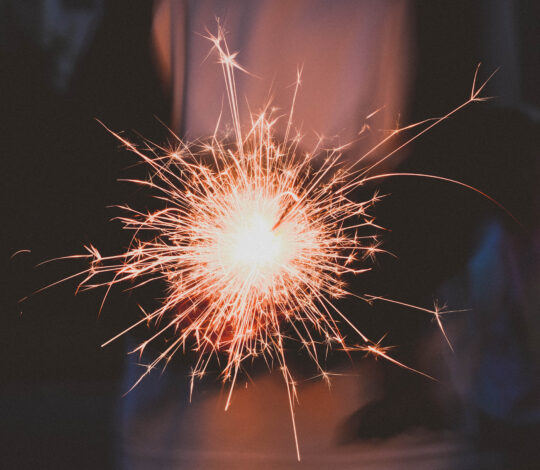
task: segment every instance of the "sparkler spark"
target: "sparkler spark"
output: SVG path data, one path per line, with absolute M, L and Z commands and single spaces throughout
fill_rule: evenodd
M 445 116 L 393 131 L 378 145 L 351 165 L 341 158 L 343 149 L 320 150 L 320 144 L 309 153 L 300 151 L 301 136 L 291 137 L 293 109 L 300 82 L 299 72 L 283 139 L 278 138 L 275 125 L 279 120 L 267 106 L 260 114 L 250 116 L 250 126 L 246 129 L 241 124 L 235 85 L 235 71 L 245 72 L 236 61 L 236 53 L 230 53 L 220 27 L 217 34 L 208 36 L 222 66 L 232 120 L 233 140 L 224 139 L 217 126 L 214 136 L 205 142 L 186 143 L 179 139 L 175 148 L 163 149 L 138 146 L 116 132 L 109 131 L 151 169 L 149 179 L 129 181 L 149 188 L 162 203 L 161 210 L 145 213 L 123 205 L 124 215 L 119 218 L 126 229 L 134 232 L 130 246 L 123 254 L 104 256 L 93 246 L 87 247 L 88 254 L 75 256 L 89 259 L 89 269 L 72 276 L 84 275 L 78 289 L 90 289 L 105 285 L 108 293 L 113 286 L 127 282 L 135 283 L 133 288 L 158 280 L 166 282 L 167 294 L 162 304 L 130 327 L 104 344 L 109 343 L 142 323 L 155 322 L 158 330 L 134 350 L 141 353 L 150 342 L 163 335 L 172 334 L 173 339 L 140 377 L 135 386 L 159 363 L 166 364 L 179 349 L 191 349 L 198 353 L 191 375 L 191 390 L 195 379 L 205 374 L 213 357 L 225 358 L 220 377 L 230 385 L 226 408 L 230 406 L 232 393 L 239 373 L 248 358 L 261 357 L 279 364 L 288 393 L 296 451 L 300 459 L 294 412 L 297 389 L 286 360 L 284 341 L 292 336 L 305 348 L 322 377 L 328 378 L 321 356 L 321 347 L 365 351 L 416 372 L 388 356 L 388 348 L 370 340 L 335 306 L 335 299 L 349 295 L 344 277 L 349 274 L 357 275 L 371 268 L 360 261 L 382 251 L 374 232 L 375 222 L 369 211 L 378 199 L 376 194 L 369 200 L 360 202 L 350 199 L 350 193 L 370 179 L 375 164 L 359 170 L 363 160 L 396 135 L 426 123 L 425 127 L 382 159 L 379 163 L 467 104 L 482 100 L 479 95 L 486 83 L 476 89 L 476 76 L 470 99 Z M 352 327 L 359 337 L 349 346 L 340 330 L 340 323 Z M 434 315 L 441 330 L 440 310 L 422 309 Z M 361 298 L 369 302 L 388 299 L 366 296 Z M 97 281 L 101 275 L 110 276 L 106 282 Z

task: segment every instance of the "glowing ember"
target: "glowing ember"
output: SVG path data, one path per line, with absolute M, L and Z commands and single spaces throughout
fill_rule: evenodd
M 281 209 L 277 195 L 272 198 L 252 192 L 248 192 L 234 197 L 233 201 L 224 200 L 225 205 L 222 209 L 223 215 L 203 223 L 216 226 L 212 231 L 197 227 L 194 233 L 198 232 L 203 238 L 197 242 L 201 264 L 205 269 L 217 274 L 222 279 L 215 279 L 223 285 L 231 284 L 236 286 L 245 284 L 247 292 L 251 295 L 266 296 L 280 282 L 278 277 L 286 275 L 284 271 L 288 265 L 297 263 L 310 244 L 311 235 L 307 229 L 306 223 L 298 220 L 287 222 L 273 229 L 279 218 Z

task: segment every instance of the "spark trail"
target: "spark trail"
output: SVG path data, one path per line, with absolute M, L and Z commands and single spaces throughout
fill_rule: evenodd
M 236 62 L 236 53 L 230 53 L 220 26 L 217 33 L 208 37 L 222 67 L 232 121 L 233 139 L 224 138 L 217 124 L 215 134 L 206 141 L 186 142 L 178 139 L 174 148 L 139 146 L 114 131 L 109 130 L 127 149 L 137 155 L 150 169 L 149 179 L 128 181 L 148 188 L 161 203 L 162 209 L 147 213 L 121 205 L 123 227 L 134 233 L 129 247 L 122 254 L 103 256 L 94 246 L 88 246 L 86 254 L 69 257 L 89 259 L 89 268 L 68 278 L 84 276 L 77 290 L 106 287 L 105 299 L 113 286 L 128 283 L 134 288 L 153 281 L 166 282 L 165 300 L 156 310 L 144 313 L 143 318 L 107 342 L 104 346 L 142 323 L 154 322 L 157 330 L 133 351 L 141 354 L 149 343 L 162 335 L 173 338 L 135 383 L 134 387 L 156 366 L 167 363 L 177 351 L 189 349 L 197 353 L 191 376 L 191 384 L 206 373 L 212 358 L 222 358 L 221 379 L 230 384 L 226 407 L 230 405 L 235 383 L 247 359 L 262 357 L 270 364 L 277 361 L 286 385 L 298 460 L 300 454 L 294 414 L 297 389 L 286 359 L 284 340 L 292 338 L 304 347 L 323 378 L 329 375 L 324 369 L 321 349 L 362 350 L 423 375 L 389 356 L 389 347 L 368 339 L 336 305 L 336 299 L 351 295 L 343 278 L 348 274 L 357 275 L 370 269 L 363 260 L 383 251 L 374 231 L 377 227 L 371 211 L 379 196 L 358 203 L 350 197 L 353 191 L 369 181 L 386 175 L 371 175 L 376 164 L 360 169 L 362 161 L 396 136 L 412 130 L 415 134 L 377 162 L 382 162 L 431 128 L 472 102 L 484 100 L 479 96 L 486 83 L 476 88 L 476 74 L 470 99 L 445 116 L 392 131 L 375 147 L 351 164 L 342 157 L 343 148 L 302 152 L 298 133 L 291 138 L 293 109 L 300 82 L 299 72 L 287 120 L 285 138 L 279 139 L 275 128 L 279 120 L 267 107 L 259 114 L 249 116 L 247 128 L 241 124 L 234 73 L 246 71 Z M 358 334 L 353 344 L 348 343 L 339 328 L 344 323 Z M 413 308 L 417 307 L 384 298 L 355 295 L 368 302 L 389 301 Z M 440 318 L 441 310 L 420 309 L 433 315 L 447 340 Z

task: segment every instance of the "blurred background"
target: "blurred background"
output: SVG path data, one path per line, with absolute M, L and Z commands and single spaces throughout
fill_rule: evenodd
M 85 266 L 63 260 L 35 268 L 43 260 L 78 253 L 89 243 L 115 253 L 127 243 L 109 206 L 126 201 L 144 208 L 145 194 L 116 179 L 143 172 L 96 119 L 115 130 L 130 129 L 158 143 L 169 135 L 158 119 L 171 123 L 173 85 L 164 77 L 152 43 L 152 23 L 157 4 L 149 0 L 0 0 L 0 20 L 2 196 L 2 294 L 0 340 L 0 459 L 3 468 L 108 469 L 127 467 L 119 456 L 119 402 L 125 390 L 126 356 L 124 338 L 102 349 L 101 344 L 136 319 L 138 294 L 114 293 L 98 317 L 103 291 L 74 295 L 76 285 L 73 281 L 32 296 L 32 292 Z M 538 208 L 538 156 L 540 105 L 540 3 L 530 0 L 425 1 L 408 2 L 415 64 L 411 79 L 409 104 L 399 122 L 412 122 L 443 114 L 467 98 L 476 65 L 481 62 L 484 76 L 500 67 L 484 93 L 496 98 L 460 115 L 421 139 L 398 170 L 438 174 L 476 186 L 505 205 L 525 226 L 520 227 L 486 201 L 457 188 L 426 181 L 385 182 L 382 191 L 398 195 L 383 202 L 380 221 L 394 228 L 387 245 L 401 257 L 401 267 L 382 259 L 379 266 L 392 294 L 429 304 L 435 295 L 453 309 L 470 309 L 444 318 L 456 353 L 447 350 L 433 325 L 396 335 L 394 344 L 412 343 L 402 356 L 416 368 L 443 375 L 446 391 L 437 390 L 439 405 L 454 416 L 441 440 L 388 440 L 430 421 L 416 418 L 387 430 L 365 430 L 366 415 L 352 415 L 342 428 L 348 459 L 344 468 L 421 468 L 539 468 L 537 443 L 540 436 L 540 238 Z M 413 389 L 409 378 L 399 374 L 387 380 L 394 391 Z M 367 326 L 378 333 L 390 325 L 406 329 L 395 317 L 388 324 Z M 379 425 L 386 417 L 378 408 L 371 417 Z M 419 344 L 429 361 L 417 360 Z M 355 455 L 350 446 L 362 442 L 361 452 Z M 267 468 L 290 468 L 276 463 Z

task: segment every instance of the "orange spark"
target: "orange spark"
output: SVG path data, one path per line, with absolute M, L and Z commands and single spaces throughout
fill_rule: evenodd
M 135 386 L 159 363 L 166 364 L 179 349 L 197 351 L 198 358 L 192 369 L 190 395 L 195 378 L 204 376 L 213 357 L 225 357 L 221 375 L 230 385 L 226 408 L 230 405 L 235 382 L 246 360 L 256 357 L 278 362 L 286 385 L 298 459 L 300 455 L 294 415 L 295 382 L 287 365 L 284 344 L 286 338 L 296 339 L 307 351 L 323 379 L 329 381 L 329 373 L 324 370 L 319 345 L 349 351 L 362 350 L 412 371 L 426 375 L 399 362 L 388 355 L 388 348 L 372 342 L 335 306 L 335 299 L 350 295 L 343 278 L 345 274 L 358 274 L 370 269 L 358 263 L 382 251 L 372 231 L 377 227 L 369 211 L 378 199 L 376 193 L 370 200 L 359 202 L 349 199 L 350 192 L 372 179 L 390 175 L 368 176 L 377 163 L 359 171 L 358 164 L 397 134 L 415 128 L 422 123 L 394 130 L 377 146 L 348 166 L 342 157 L 343 147 L 322 151 L 300 152 L 300 137 L 289 138 L 295 99 L 301 79 L 299 71 L 283 140 L 276 136 L 275 126 L 279 119 L 267 107 L 260 114 L 250 116 L 251 124 L 247 129 L 241 126 L 235 83 L 235 70 L 246 72 L 236 61 L 237 53 L 230 53 L 220 27 L 218 34 L 209 36 L 223 71 L 235 137 L 231 143 L 221 136 L 219 126 L 209 141 L 190 143 L 178 140 L 178 145 L 159 154 L 157 148 L 141 148 L 116 132 L 109 131 L 151 169 L 149 179 L 129 181 L 149 188 L 162 203 L 162 209 L 147 214 L 123 205 L 124 215 L 119 218 L 125 228 L 134 233 L 130 246 L 124 253 L 105 257 L 93 246 L 86 247 L 88 254 L 75 256 L 89 258 L 90 268 L 69 278 L 85 275 L 78 288 L 110 287 L 125 282 L 136 282 L 135 287 L 157 280 L 166 281 L 167 294 L 161 306 L 151 312 L 143 311 L 143 318 L 107 342 L 104 346 L 142 323 L 159 322 L 167 315 L 168 321 L 133 351 L 141 353 L 148 344 L 162 335 L 173 333 L 173 339 L 140 377 Z M 428 126 L 406 142 L 411 141 L 467 104 L 481 99 L 474 83 L 470 100 L 441 118 L 424 121 Z M 352 327 L 363 344 L 349 347 L 339 328 L 344 323 Z M 447 341 L 438 310 L 419 309 L 433 314 Z M 99 275 L 111 275 L 109 282 L 91 282 Z M 389 158 L 402 148 L 402 144 L 378 162 Z M 378 297 L 360 297 L 369 302 L 382 299 Z M 390 301 L 412 308 L 417 307 L 396 301 Z

